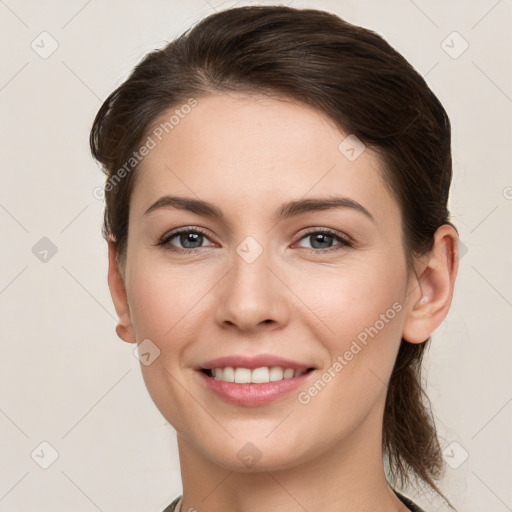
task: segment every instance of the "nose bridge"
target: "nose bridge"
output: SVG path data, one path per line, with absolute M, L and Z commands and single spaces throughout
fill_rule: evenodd
M 285 320 L 285 309 L 282 285 L 269 269 L 272 265 L 272 255 L 268 249 L 253 236 L 248 236 L 234 248 L 232 259 L 232 268 L 226 277 L 222 290 L 217 314 L 219 323 L 232 323 L 245 330 L 254 328 L 261 323 L 267 323 L 271 320 L 279 323 Z

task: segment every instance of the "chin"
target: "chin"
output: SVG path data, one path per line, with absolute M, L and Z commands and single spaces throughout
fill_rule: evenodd
M 230 444 L 223 447 L 221 453 L 213 452 L 209 451 L 205 452 L 211 462 L 230 471 L 245 473 L 255 473 L 271 471 L 279 471 L 289 469 L 306 462 L 309 458 L 307 455 L 299 452 L 296 447 L 287 447 L 280 443 L 267 443 L 258 445 L 258 442 L 243 442 L 231 440 Z

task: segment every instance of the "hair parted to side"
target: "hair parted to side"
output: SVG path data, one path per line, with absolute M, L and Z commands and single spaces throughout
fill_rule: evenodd
M 448 197 L 452 174 L 450 121 L 442 105 L 423 79 L 408 62 L 381 37 L 372 31 L 351 24 L 326 11 L 278 6 L 251 6 L 228 9 L 208 16 L 162 49 L 148 53 L 122 85 L 109 95 L 96 115 L 90 135 L 91 153 L 102 165 L 108 181 L 133 155 L 159 118 L 171 109 L 213 93 L 235 92 L 264 94 L 305 103 L 328 115 L 346 134 L 354 134 L 366 145 L 376 151 L 382 161 L 384 179 L 401 210 L 404 250 L 410 271 L 415 257 L 426 254 L 432 248 L 435 230 L 443 224 L 449 224 Z M 426 483 L 448 501 L 435 484 L 443 475 L 444 463 L 429 402 L 421 383 L 421 362 L 430 337 L 424 343 L 414 344 L 402 340 L 388 388 L 383 424 L 383 452 L 388 458 L 391 478 L 403 486 L 413 481 Z M 113 186 L 105 187 L 103 236 L 114 243 L 117 249 L 120 272 L 125 268 L 130 198 L 139 167 L 135 167 Z

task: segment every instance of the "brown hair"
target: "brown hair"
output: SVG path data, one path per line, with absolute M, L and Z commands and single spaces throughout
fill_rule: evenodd
M 451 224 L 447 205 L 452 173 L 450 121 L 442 105 L 423 79 L 408 62 L 381 37 L 372 31 L 348 23 L 326 11 L 275 6 L 234 7 L 208 16 L 162 49 L 149 52 L 134 69 L 128 79 L 107 98 L 96 115 L 90 135 L 91 154 L 101 163 L 108 178 L 106 186 L 103 236 L 116 244 L 120 271 L 125 266 L 130 197 L 138 167 L 134 162 L 132 173 L 126 166 L 156 121 L 170 109 L 211 93 L 233 91 L 281 96 L 307 104 L 326 114 L 344 131 L 356 136 L 381 156 L 387 186 L 400 206 L 404 246 L 408 267 L 412 271 L 413 257 L 428 253 L 432 247 L 435 231 L 443 224 Z M 387 455 L 392 479 L 399 477 L 402 486 L 411 481 L 410 476 L 425 482 L 447 501 L 434 482 L 442 476 L 444 463 L 429 402 L 421 383 L 421 365 L 424 352 L 430 341 L 430 337 L 422 344 L 412 344 L 402 339 L 388 389 L 383 422 L 383 453 Z M 118 182 L 112 183 L 123 165 L 125 170 Z

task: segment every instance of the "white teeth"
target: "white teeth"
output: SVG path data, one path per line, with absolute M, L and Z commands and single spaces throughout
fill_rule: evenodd
M 222 375 L 220 375 L 224 381 L 229 382 L 235 382 L 235 373 L 233 368 L 231 367 L 227 367 L 223 369 Z M 222 371 L 221 369 L 218 370 Z
M 269 376 L 269 368 L 267 367 L 262 367 L 260 368 L 252 369 L 251 382 L 256 383 L 265 383 L 270 381 Z M 236 370 L 239 371 L 239 369 Z
M 213 377 L 217 380 L 222 380 L 227 382 L 244 383 L 265 383 L 298 377 L 305 373 L 305 370 L 295 370 L 290 368 L 274 367 L 262 367 L 253 369 L 243 368 L 224 367 L 226 368 L 216 368 L 211 370 Z
M 246 368 L 236 368 L 234 374 L 235 379 L 235 383 L 250 383 L 251 381 L 251 370 Z
M 269 380 L 272 381 L 277 381 L 282 380 L 284 376 L 284 372 L 282 368 L 280 367 L 271 367 L 269 373 Z

